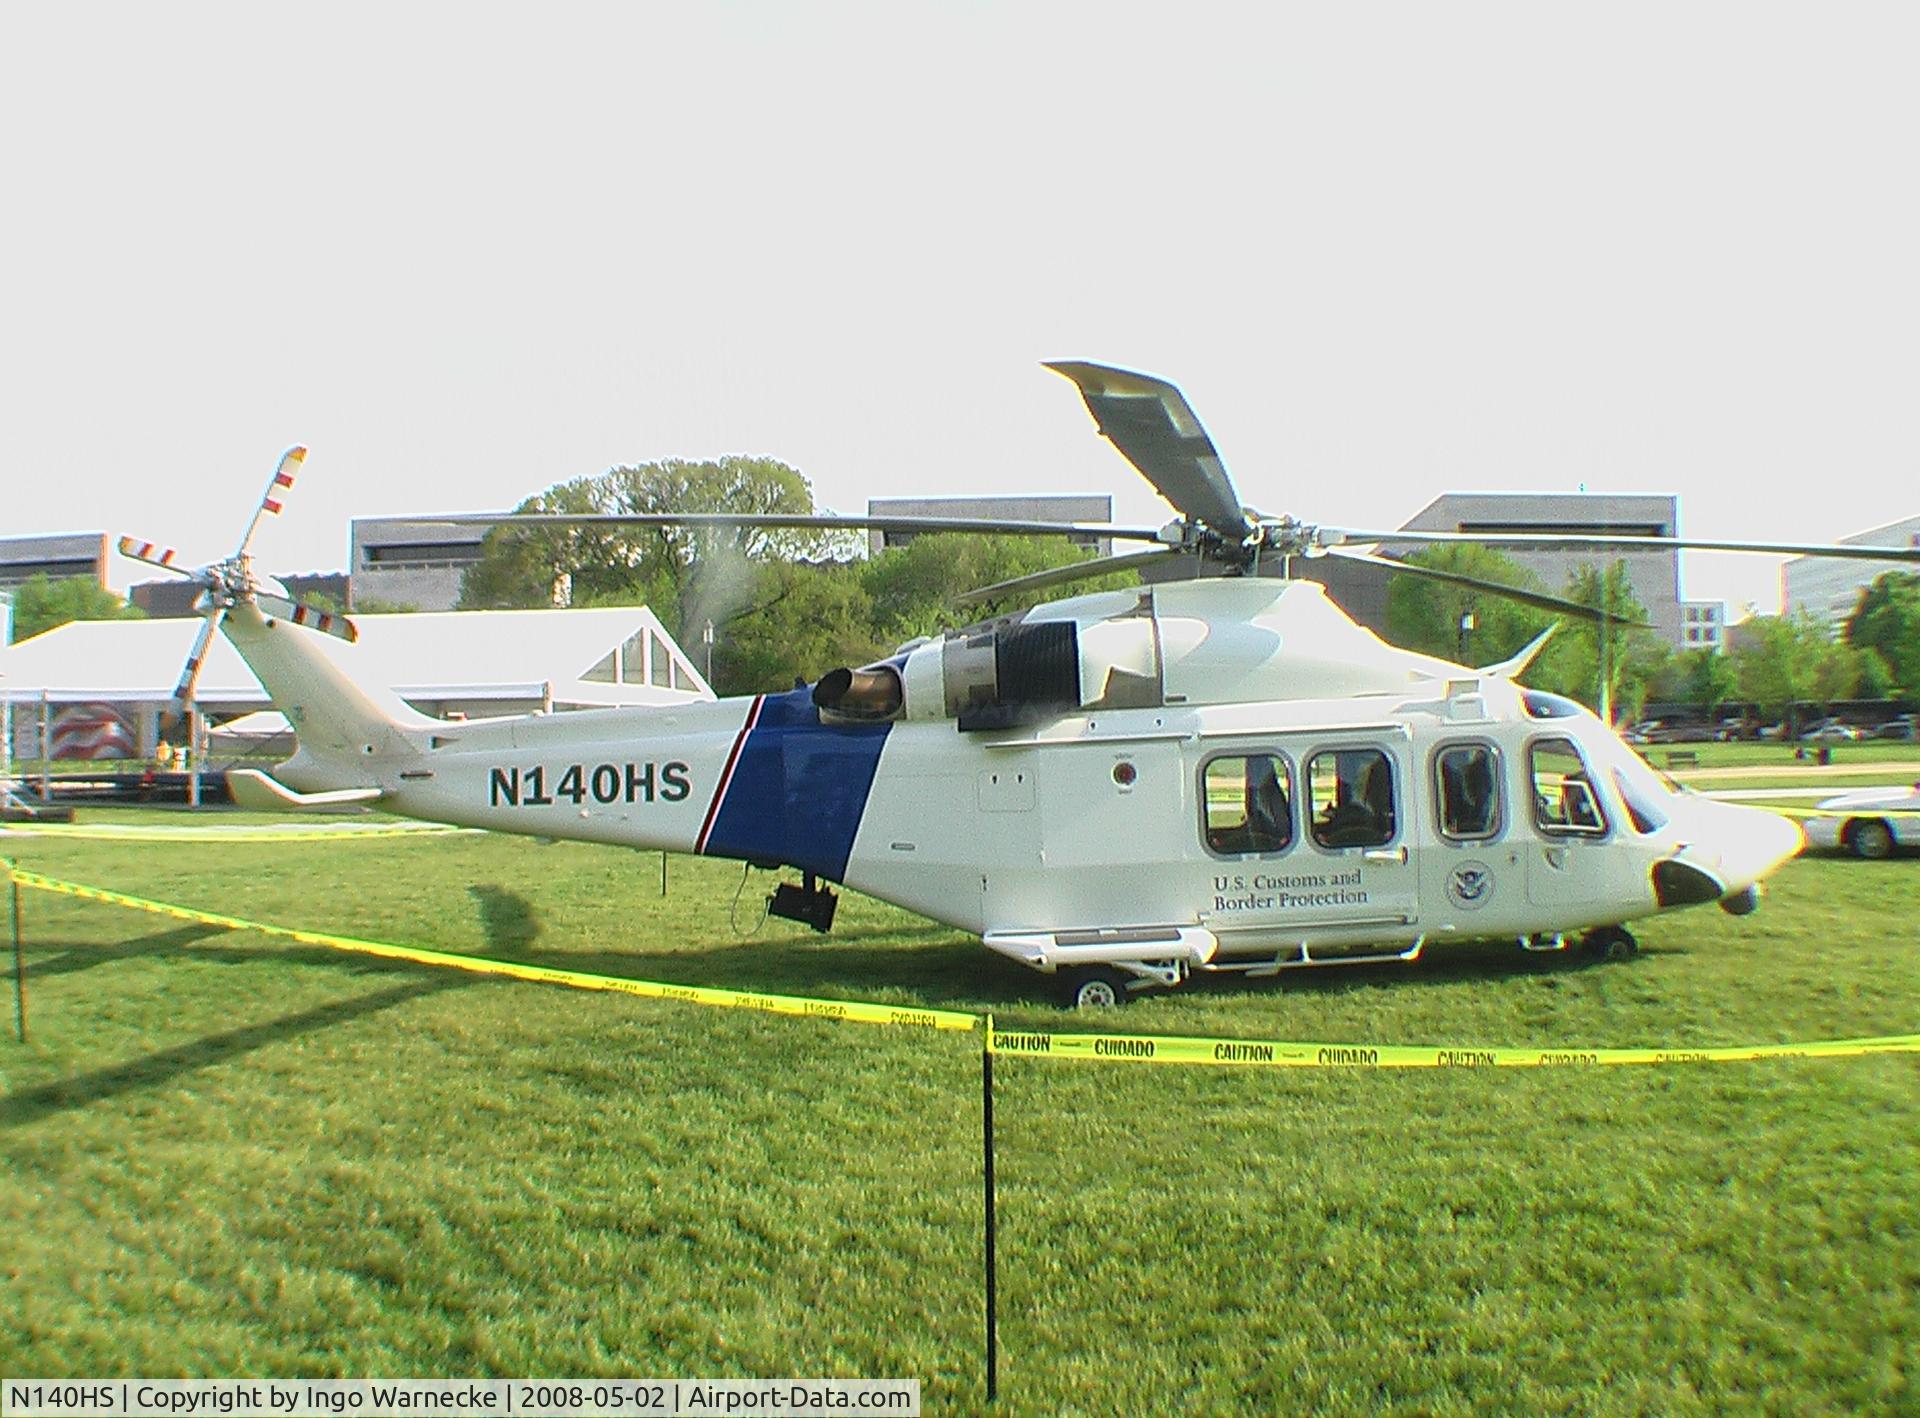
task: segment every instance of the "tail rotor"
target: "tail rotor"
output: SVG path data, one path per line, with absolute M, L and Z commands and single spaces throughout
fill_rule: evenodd
M 236 550 L 229 558 L 196 568 L 181 566 L 177 550 L 124 535 L 117 541 L 120 555 L 184 578 L 201 587 L 193 608 L 204 617 L 172 697 L 170 713 L 183 717 L 192 707 L 199 677 L 213 637 L 233 606 L 244 603 L 255 605 L 263 613 L 352 642 L 357 640 L 358 630 L 346 616 L 291 600 L 262 588 L 252 569 L 251 544 L 265 516 L 278 516 L 308 453 L 304 446 L 296 445 L 282 454 Z

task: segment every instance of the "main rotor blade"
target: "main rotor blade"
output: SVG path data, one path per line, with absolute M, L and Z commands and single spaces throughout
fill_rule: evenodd
M 175 549 L 161 546 L 155 543 L 140 541 L 127 535 L 118 538 L 117 549 L 122 556 L 159 568 L 180 576 L 191 578 L 196 574 L 190 569 L 177 566 L 175 562 L 179 554 Z
M 744 513 L 677 513 L 583 514 L 555 513 L 468 513 L 407 519 L 419 525 L 546 526 L 612 527 L 617 526 L 676 526 L 724 528 L 774 528 L 812 530 L 894 530 L 908 532 L 957 532 L 1018 535 L 1091 536 L 1119 540 L 1161 542 L 1161 529 L 1093 523 L 908 515 L 772 514 Z
M 262 611 L 300 625 L 334 636 L 350 643 L 356 642 L 358 637 L 357 627 L 344 615 L 322 610 L 269 593 L 257 592 L 254 598 Z
M 1403 562 L 1370 553 L 1330 547 L 1326 552 L 1328 556 L 1375 566 L 1387 571 L 1443 582 L 1511 600 L 1555 613 L 1632 629 L 1654 629 L 1644 621 L 1604 613 L 1598 608 L 1548 593 L 1530 590 L 1410 562 Z
M 1388 531 L 1322 527 L 1321 532 L 1335 534 L 1347 541 L 1384 544 L 1411 543 L 1436 544 L 1457 543 L 1549 549 L 1595 549 L 1636 551 L 1693 550 L 1754 553 L 1790 556 L 1818 556 L 1848 559 L 1920 562 L 1920 547 L 1879 547 L 1840 543 L 1799 543 L 1732 541 L 1679 537 L 1653 537 L 1543 533 Z
M 173 693 L 172 700 L 176 713 L 184 712 L 192 703 L 199 676 L 213 635 L 220 621 L 226 613 L 222 607 L 205 617 L 197 634 L 180 678 Z
M 1146 550 L 1095 558 L 1018 577 L 971 590 L 957 598 L 958 604 L 967 605 L 992 600 L 1008 594 L 1070 583 L 1136 567 L 1147 562 L 1159 560 L 1168 555 L 1168 551 Z
M 1176 386 L 1152 376 L 1091 363 L 1051 362 L 1045 366 L 1074 382 L 1101 432 L 1184 517 L 1238 543 L 1254 529 L 1203 425 Z

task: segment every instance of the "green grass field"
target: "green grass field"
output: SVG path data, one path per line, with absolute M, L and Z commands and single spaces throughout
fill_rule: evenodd
M 723 1011 L 438 973 L 27 892 L 30 1044 L 0 1037 L 1 1269 L 7 1280 L 0 1371 L 8 1375 L 918 1376 L 931 1414 L 981 1411 L 979 1038 Z M 1574 1071 L 1264 1072 L 998 1059 L 1003 1412 L 1914 1413 L 1920 1396 L 1920 1058 L 1881 1058 Z M 759 916 L 772 876 L 675 858 L 663 901 L 657 855 L 473 835 L 313 844 L 137 844 L 7 838 L 6 851 L 33 870 L 254 919 L 644 978 L 994 1011 L 1001 1028 L 1086 1028 L 1041 1002 L 1040 980 L 947 930 L 851 895 L 830 938 Z M 1133 1031 L 1371 1044 L 1740 1045 L 1920 1029 L 1920 862 L 1795 861 L 1753 918 L 1700 909 L 1643 923 L 1641 959 L 1607 967 L 1489 949 L 1437 955 L 1415 967 L 1220 982 L 1137 1003 L 1107 1024 Z

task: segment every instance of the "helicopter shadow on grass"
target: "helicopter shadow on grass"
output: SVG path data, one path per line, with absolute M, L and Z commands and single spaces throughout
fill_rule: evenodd
M 531 903 L 517 893 L 492 884 L 472 884 L 467 889 L 478 909 L 489 950 L 503 953 L 528 953 L 543 931 L 538 912 Z
M 1002 998 L 1013 1003 L 1032 991 L 1019 988 L 1028 973 L 1014 966 L 1003 991 L 993 991 L 980 966 L 1005 963 L 985 953 L 976 940 L 933 922 L 841 928 L 828 935 L 759 935 L 765 924 L 756 908 L 752 930 L 733 931 L 727 923 L 687 937 L 685 948 L 665 950 L 594 943 L 598 948 L 577 948 L 545 935 L 536 909 L 520 895 L 498 885 L 476 884 L 467 888 L 479 911 L 489 956 L 503 961 L 670 984 L 785 994 L 828 994 L 856 999 L 878 992 L 910 996 L 920 1003 L 965 1007 Z M 892 941 L 893 948 L 865 942 Z
M 194 947 L 207 947 L 230 933 L 229 928 L 210 925 L 185 925 L 112 945 L 75 942 L 35 942 L 32 948 L 37 958 L 30 958 L 26 969 L 29 982 L 81 972 L 103 966 L 141 958 L 175 955 Z M 60 953 L 47 956 L 41 953 L 51 949 Z
M 1416 960 L 1337 964 L 1285 969 L 1276 976 L 1252 977 L 1237 972 L 1195 976 L 1189 987 L 1197 986 L 1213 996 L 1281 991 L 1302 995 L 1334 995 L 1381 989 L 1401 990 L 1501 982 L 1532 978 L 1551 980 L 1583 975 L 1592 970 L 1630 968 L 1634 962 L 1605 962 L 1583 951 L 1576 942 L 1556 951 L 1522 952 L 1511 941 L 1449 943 Z M 1683 953 L 1663 949 L 1655 954 Z
M 177 1078 L 225 1062 L 276 1043 L 368 1017 L 408 1002 L 475 983 L 467 979 L 437 975 L 401 981 L 387 988 L 208 1035 L 111 1066 L 19 1091 L 0 1099 L 0 1129 L 20 1127 L 112 1097 L 165 1085 Z
M 662 983 L 780 994 L 851 998 L 904 997 L 927 1006 L 979 1010 L 1051 1004 L 1057 982 L 984 949 L 977 939 L 932 922 L 837 929 L 829 935 L 802 934 L 769 936 L 713 931 L 688 938 L 685 948 L 665 950 L 614 946 L 588 950 L 533 945 L 541 933 L 536 911 L 516 894 L 498 886 L 469 887 L 479 904 L 491 951 L 500 959 Z M 1510 941 L 1449 943 L 1416 961 L 1337 965 L 1321 969 L 1289 969 L 1272 978 L 1198 971 L 1183 988 L 1216 997 L 1272 993 L 1329 994 L 1383 988 L 1401 989 L 1580 974 L 1602 963 L 1571 943 L 1562 951 L 1523 953 Z M 1686 953 L 1674 947 L 1655 947 L 1648 954 Z
M 225 966 L 247 965 L 261 962 L 319 966 L 361 975 L 389 975 L 412 973 L 412 965 L 369 956 L 349 955 L 328 947 L 291 944 L 240 944 L 250 934 L 247 930 L 207 924 L 190 924 L 112 944 L 38 939 L 29 942 L 26 975 L 29 988 L 38 981 L 137 960 L 185 959 Z

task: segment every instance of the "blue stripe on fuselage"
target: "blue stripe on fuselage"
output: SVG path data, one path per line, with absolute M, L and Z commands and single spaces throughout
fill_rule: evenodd
M 764 698 L 758 723 L 747 734 L 705 847 L 706 854 L 794 866 L 836 881 L 842 880 L 890 725 L 823 725 L 808 688 Z

